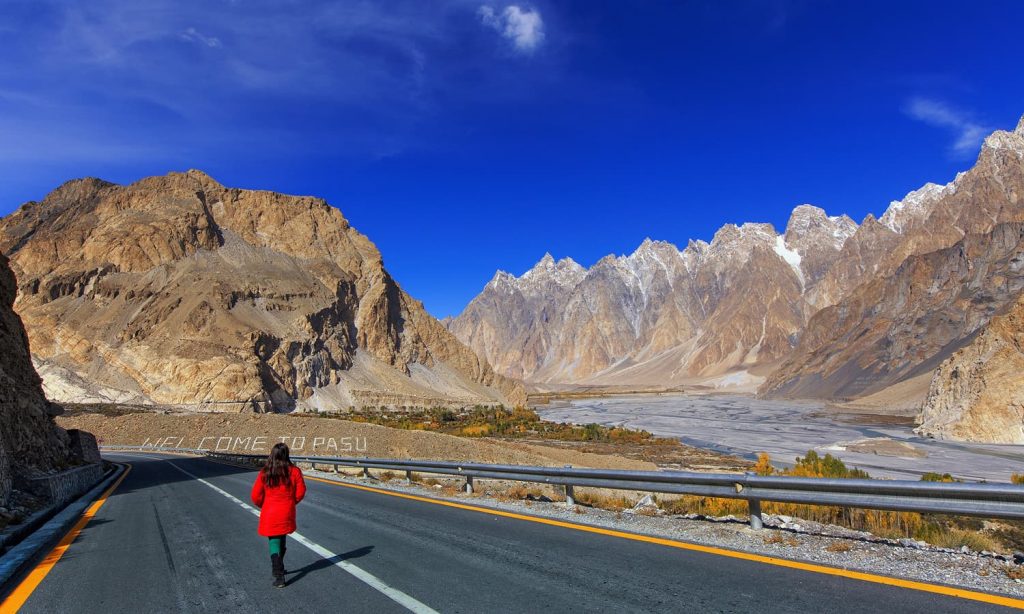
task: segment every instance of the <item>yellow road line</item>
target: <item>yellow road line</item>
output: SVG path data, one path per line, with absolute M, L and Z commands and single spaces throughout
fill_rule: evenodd
M 822 574 L 837 576 L 886 585 L 955 597 L 1024 610 L 1024 600 L 952 587 L 891 577 L 750 553 L 603 528 L 558 520 L 481 507 L 342 482 L 306 475 L 307 479 L 334 485 L 417 501 L 564 528 L 699 552 Z
M 92 519 L 108 498 L 125 478 L 131 469 L 131 465 L 127 464 L 125 471 L 101 496 L 88 507 L 76 523 L 53 549 L 0 605 L 0 614 L 12 614 L 17 612 L 64 554 L 68 548 L 84 528 Z

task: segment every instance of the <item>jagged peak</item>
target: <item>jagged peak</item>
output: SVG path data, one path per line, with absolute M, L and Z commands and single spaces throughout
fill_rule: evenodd
M 902 200 L 892 202 L 879 220 L 884 225 L 895 232 L 901 232 L 908 221 L 916 217 L 926 216 L 930 205 L 941 198 L 956 191 L 958 181 L 962 174 L 953 181 L 943 185 L 930 182 L 926 183 L 921 187 L 908 193 Z
M 823 208 L 808 204 L 803 204 L 794 208 L 786 227 L 784 235 L 786 243 L 793 242 L 809 235 L 818 238 L 821 232 L 829 233 L 839 248 L 857 230 L 857 224 L 848 215 L 829 216 Z M 812 229 L 817 229 L 813 233 Z
M 571 258 L 566 257 L 556 261 L 550 253 L 546 253 L 531 269 L 515 280 L 521 287 L 523 283 L 530 284 L 540 281 L 553 281 L 560 285 L 575 285 L 585 274 L 585 269 Z
M 513 286 L 516 280 L 515 276 L 503 270 L 499 269 L 488 283 L 487 287 L 496 289 L 500 288 Z
M 983 153 L 987 150 L 1006 150 L 1016 154 L 1018 158 L 1024 158 L 1024 117 L 1013 132 L 999 130 L 994 132 L 984 140 L 982 148 Z
M 630 258 L 634 258 L 654 253 L 656 250 L 660 249 L 669 248 L 676 251 L 679 251 L 672 243 L 665 241 L 657 240 L 653 240 L 648 237 L 643 240 L 639 246 L 635 249 L 633 253 L 628 256 Z

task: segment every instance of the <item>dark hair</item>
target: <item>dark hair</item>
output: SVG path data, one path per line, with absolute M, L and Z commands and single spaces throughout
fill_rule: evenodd
M 267 487 L 274 487 L 280 484 L 290 484 L 290 469 L 292 465 L 289 456 L 289 450 L 287 445 L 282 442 L 274 445 L 271 450 L 269 455 L 261 470 L 261 476 Z

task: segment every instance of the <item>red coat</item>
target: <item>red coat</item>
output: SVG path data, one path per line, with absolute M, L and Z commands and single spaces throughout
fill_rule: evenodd
M 298 467 L 292 465 L 290 469 L 290 483 L 283 483 L 273 487 L 267 487 L 264 482 L 262 473 L 258 475 L 251 492 L 251 498 L 253 502 L 260 510 L 258 533 L 262 536 L 270 537 L 288 534 L 296 531 L 296 506 L 304 497 L 306 490 L 302 473 Z

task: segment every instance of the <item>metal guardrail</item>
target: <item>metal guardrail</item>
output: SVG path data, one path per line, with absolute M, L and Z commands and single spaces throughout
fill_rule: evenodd
M 341 467 L 362 469 L 368 477 L 370 469 L 404 471 L 408 480 L 415 473 L 457 476 L 465 478 L 465 491 L 472 492 L 475 479 L 505 480 L 556 485 L 564 488 L 567 506 L 575 505 L 574 486 L 739 499 L 748 501 L 752 529 L 762 528 L 761 501 L 900 511 L 1012 519 L 1024 519 L 1024 486 L 1009 484 L 943 483 L 894 480 L 809 478 L 747 474 L 701 473 L 670 471 L 641 471 L 464 463 L 445 461 L 309 456 L 290 456 L 295 463 L 333 467 L 336 473 Z M 227 460 L 261 461 L 266 456 L 190 449 L 134 446 L 102 446 L 108 450 L 134 450 L 196 454 Z

